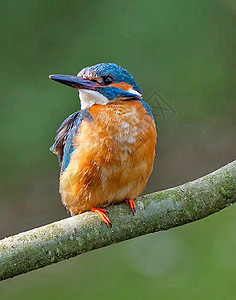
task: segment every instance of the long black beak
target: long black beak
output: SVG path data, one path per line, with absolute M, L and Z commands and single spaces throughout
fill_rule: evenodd
M 84 89 L 95 90 L 96 87 L 100 86 L 97 82 L 82 78 L 83 77 L 80 77 L 68 75 L 52 74 L 53 75 L 49 75 L 49 78 L 58 82 L 69 86 L 78 89 Z

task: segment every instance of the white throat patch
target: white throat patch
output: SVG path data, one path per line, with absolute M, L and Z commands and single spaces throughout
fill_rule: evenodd
M 95 104 L 98 104 L 105 105 L 109 102 L 108 98 L 107 98 L 98 92 L 96 91 L 89 90 L 83 89 L 84 90 L 79 90 L 79 95 L 81 102 L 81 110 L 86 109 L 90 107 Z

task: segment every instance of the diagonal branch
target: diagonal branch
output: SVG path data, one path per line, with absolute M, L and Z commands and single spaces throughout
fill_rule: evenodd
M 112 229 L 107 227 L 99 218 L 96 214 L 89 212 L 62 220 L 54 223 L 6 238 L 0 241 L 0 280 L 2 280 L 67 259 L 86 252 L 146 234 L 175 227 L 201 219 L 228 206 L 236 201 L 236 160 L 212 173 L 196 180 L 177 187 L 147 195 L 136 200 L 137 212 L 134 217 L 126 205 L 122 204 L 108 207 L 109 215 L 113 225 Z

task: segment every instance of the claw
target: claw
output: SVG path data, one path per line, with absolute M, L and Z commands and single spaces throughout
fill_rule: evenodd
M 134 214 L 136 211 L 136 206 L 134 200 L 133 200 L 129 198 L 130 199 L 125 199 L 126 204 L 129 205 L 129 206 L 131 210 L 133 215 L 134 215 Z
M 97 213 L 106 224 L 108 227 L 112 227 L 112 224 L 109 218 L 106 214 L 108 214 L 108 213 L 105 209 L 93 207 L 92 206 L 91 211 Z

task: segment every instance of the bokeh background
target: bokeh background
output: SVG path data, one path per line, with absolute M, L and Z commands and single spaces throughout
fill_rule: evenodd
M 0 2 L 0 16 L 1 78 L 0 82 L 1 106 L 1 181 L 0 238 L 68 217 L 61 204 L 58 189 L 58 165 L 56 156 L 48 151 L 53 142 L 56 130 L 64 118 L 78 109 L 79 103 L 76 91 L 48 80 L 48 73 L 76 74 L 82 67 L 102 62 L 115 62 L 130 70 L 143 89 L 145 97 L 153 108 L 159 128 L 159 141 L 156 164 L 145 193 L 172 187 L 206 174 L 235 159 L 236 57 L 236 5 L 234 0 L 210 0 L 106 1 L 79 1 L 14 0 Z M 72 259 L 0 283 L 0 299 L 236 299 L 236 207 L 232 206 L 206 219 L 164 232 L 152 234 L 88 253 Z

